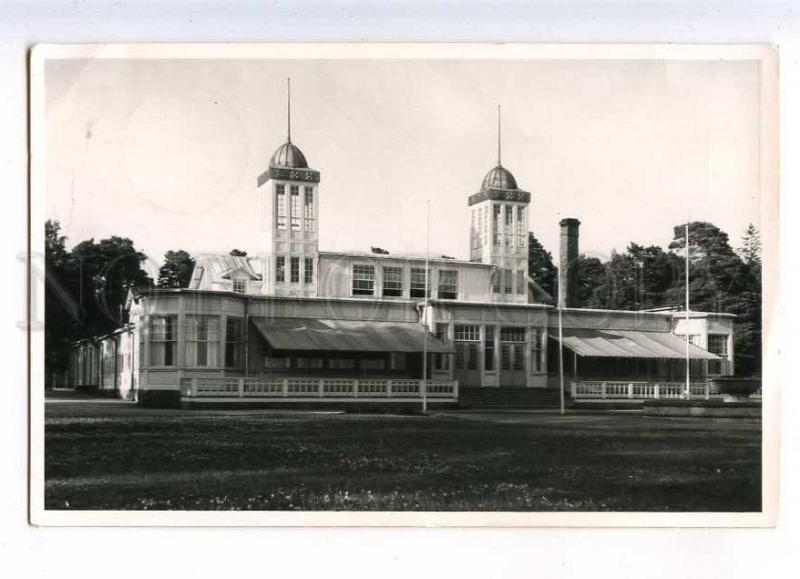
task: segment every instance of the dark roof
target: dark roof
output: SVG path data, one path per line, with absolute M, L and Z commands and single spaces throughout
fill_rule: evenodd
M 454 349 L 452 343 L 426 335 L 426 331 L 420 323 L 410 322 L 366 321 L 305 318 L 272 318 L 250 317 L 252 322 L 273 348 L 280 350 L 313 350 L 336 351 L 377 352 L 419 352 L 452 353 Z
M 688 344 L 688 350 L 686 340 L 670 332 L 639 331 L 633 330 L 608 330 L 565 328 L 562 332 L 564 345 L 581 357 L 649 358 L 656 359 L 684 359 L 688 351 L 690 359 L 717 360 L 719 357 L 693 344 Z
M 501 189 L 514 190 L 518 189 L 517 183 L 510 171 L 500 165 L 498 165 L 487 173 L 483 181 L 481 189 L 483 191 L 487 191 L 490 189 Z
M 299 168 L 308 168 L 308 164 L 304 155 L 297 146 L 290 141 L 287 141 L 276 150 L 270 161 L 270 167 Z

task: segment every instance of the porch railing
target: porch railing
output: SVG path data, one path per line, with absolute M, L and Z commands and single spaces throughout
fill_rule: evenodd
M 246 378 L 226 377 L 198 377 L 181 379 L 181 395 L 189 398 L 204 397 L 227 398 L 346 398 L 372 399 L 389 398 L 421 399 L 424 386 L 428 398 L 458 400 L 458 381 L 436 382 L 429 381 L 423 386 L 423 380 L 409 379 L 365 379 L 343 378 L 306 378 L 300 377 L 286 378 L 250 377 Z
M 681 382 L 641 382 L 619 381 L 578 381 L 571 384 L 571 394 L 573 399 L 677 399 L 685 397 L 686 385 Z M 708 382 L 690 383 L 690 398 L 699 398 L 708 399 L 719 394 L 716 387 Z

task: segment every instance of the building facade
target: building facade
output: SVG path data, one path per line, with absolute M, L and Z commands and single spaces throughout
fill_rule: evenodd
M 197 395 L 197 383 L 209 385 L 206 392 L 239 394 L 265 392 L 283 380 L 283 394 L 370 396 L 392 396 L 448 384 L 457 388 L 559 388 L 562 365 L 566 381 L 597 380 L 678 381 L 684 376 L 687 357 L 695 380 L 733 372 L 733 318 L 729 315 L 692 312 L 687 324 L 683 313 L 671 311 L 634 312 L 575 309 L 580 223 L 574 219 L 561 220 L 560 304 L 536 303 L 528 270 L 528 215 L 531 197 L 500 162 L 486 174 L 479 191 L 469 197 L 469 260 L 319 250 L 321 177 L 288 135 L 256 182 L 265 232 L 264 246 L 253 256 L 199 255 L 188 288 L 149 291 L 131 297 L 128 306 L 129 324 L 116 333 L 76 345 L 70 377 L 75 386 L 95 388 L 147 402 Z

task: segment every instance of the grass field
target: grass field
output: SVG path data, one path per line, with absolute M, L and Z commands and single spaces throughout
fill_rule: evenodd
M 45 448 L 45 502 L 48 509 L 200 509 L 316 510 L 685 511 L 760 511 L 760 421 L 735 419 L 655 418 L 619 413 L 568 415 L 514 412 L 451 412 L 429 416 L 387 416 L 253 410 L 223 411 L 147 410 L 119 401 L 51 400 L 46 405 Z

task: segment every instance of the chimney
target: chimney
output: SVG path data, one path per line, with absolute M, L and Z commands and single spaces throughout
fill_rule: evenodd
M 560 221 L 560 246 L 558 278 L 558 306 L 562 308 L 577 307 L 578 275 L 579 239 L 579 230 L 580 220 L 573 218 L 565 218 Z

